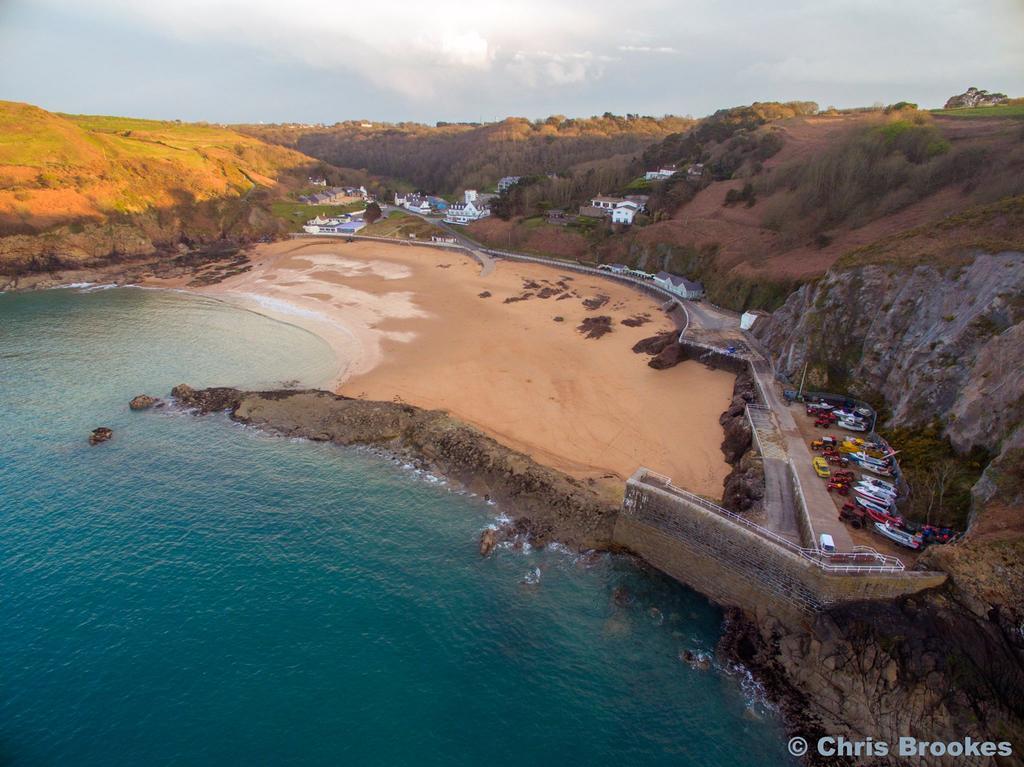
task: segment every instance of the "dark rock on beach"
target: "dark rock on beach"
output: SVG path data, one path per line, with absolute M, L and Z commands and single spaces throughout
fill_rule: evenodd
M 111 439 L 113 435 L 113 430 L 108 427 L 99 427 L 91 431 L 89 438 L 90 445 L 97 445 Z
M 634 353 L 642 354 L 656 355 L 663 351 L 667 346 L 676 342 L 676 332 L 672 331 L 666 331 L 639 341 L 631 348 Z
M 609 316 L 598 316 L 594 317 L 587 317 L 583 321 L 576 329 L 583 334 L 587 339 L 598 339 L 612 331 L 612 318 Z

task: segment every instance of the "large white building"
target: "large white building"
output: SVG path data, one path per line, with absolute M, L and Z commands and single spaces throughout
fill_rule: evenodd
M 411 193 L 407 194 L 396 193 L 394 199 L 394 203 L 396 207 L 401 207 L 414 213 L 422 215 L 429 215 L 431 212 L 431 207 L 428 199 L 423 195 Z
M 464 201 L 450 205 L 445 214 L 445 223 L 465 225 L 490 216 L 490 210 L 487 205 L 480 201 L 478 194 L 475 190 L 466 190 L 464 194 Z

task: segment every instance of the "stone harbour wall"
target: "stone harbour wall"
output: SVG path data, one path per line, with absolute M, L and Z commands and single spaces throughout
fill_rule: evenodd
M 614 542 L 630 550 L 659 569 L 722 605 L 736 606 L 752 612 L 770 605 L 776 614 L 793 622 L 803 621 L 823 609 L 840 603 L 870 600 L 887 600 L 942 585 L 946 575 L 937 572 L 895 571 L 830 572 L 793 550 L 716 512 L 711 504 L 701 505 L 670 491 L 642 482 L 635 476 L 628 481 L 625 499 L 613 533 Z

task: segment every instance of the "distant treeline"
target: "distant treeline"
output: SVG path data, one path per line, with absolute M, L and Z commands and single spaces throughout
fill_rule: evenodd
M 296 126 L 245 126 L 243 130 L 266 140 L 296 148 L 306 154 L 341 167 L 364 169 L 372 174 L 403 181 L 420 190 L 446 195 L 468 188 L 487 189 L 505 175 L 531 176 L 553 173 L 567 177 L 589 163 L 623 165 L 622 158 L 633 160 L 652 144 L 669 135 L 691 127 L 695 120 L 671 116 L 658 118 L 635 115 L 619 116 L 608 113 L 598 117 L 575 119 L 558 115 L 534 121 L 516 117 L 485 125 L 440 123 L 435 126 L 406 123 L 392 125 L 348 122 L 318 129 Z

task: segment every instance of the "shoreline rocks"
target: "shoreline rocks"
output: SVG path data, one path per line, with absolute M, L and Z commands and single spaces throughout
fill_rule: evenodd
M 557 540 L 578 548 L 613 548 L 612 533 L 621 500 L 598 487 L 537 463 L 529 456 L 511 449 L 441 411 L 426 410 L 402 403 L 352 399 L 320 390 L 281 390 L 249 392 L 224 387 L 196 390 L 184 383 L 171 390 L 174 400 L 200 414 L 227 411 L 231 419 L 284 435 L 344 445 L 366 445 L 422 464 L 477 493 L 508 504 L 518 516 L 507 528 L 480 540 L 481 555 L 504 540 L 530 540 L 540 545 Z

